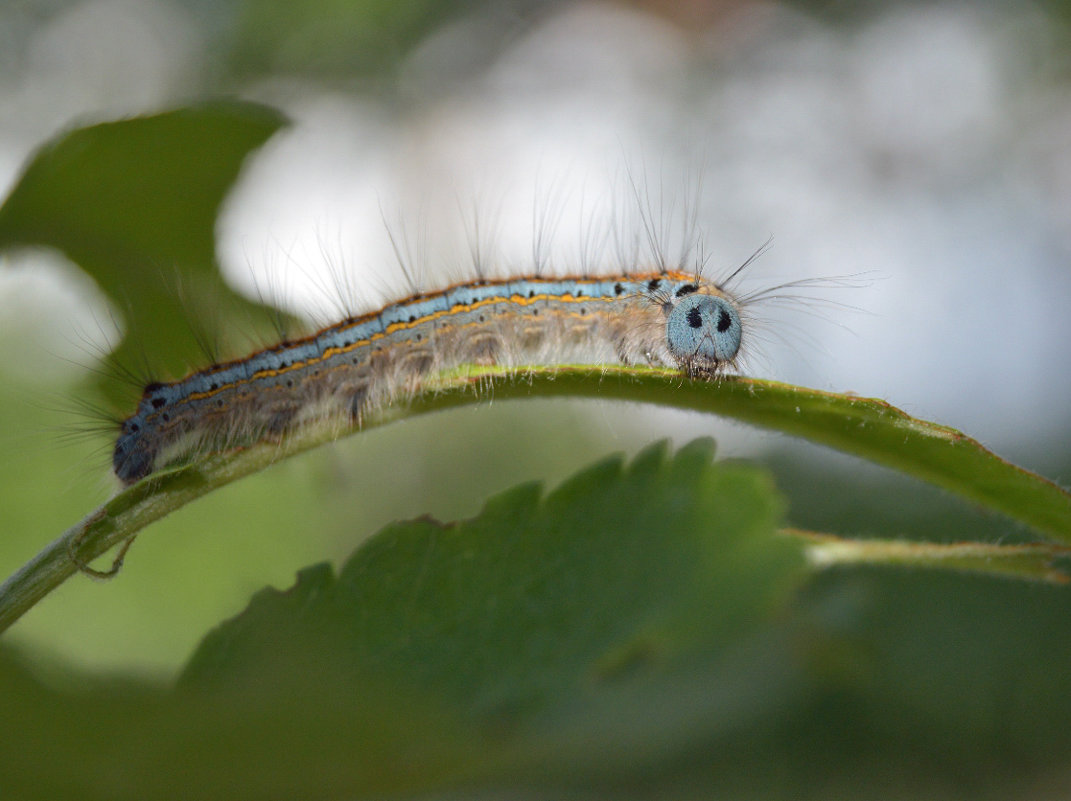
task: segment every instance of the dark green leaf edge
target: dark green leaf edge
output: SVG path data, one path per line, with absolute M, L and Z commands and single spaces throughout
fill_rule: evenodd
M 409 402 L 395 404 L 365 416 L 362 428 L 371 428 L 408 417 L 478 403 L 491 396 L 496 401 L 541 397 L 580 397 L 636 401 L 721 415 L 810 440 L 899 470 L 1001 512 L 1064 544 L 1071 544 L 1071 495 L 1053 482 L 1010 463 L 955 429 L 913 418 L 884 401 L 815 390 L 771 381 L 731 376 L 716 381 L 690 380 L 675 370 L 634 367 L 565 366 L 510 369 L 503 367 L 468 367 L 431 380 Z M 72 553 L 84 564 L 132 538 L 145 526 L 207 493 L 286 458 L 361 430 L 356 426 L 334 425 L 301 430 L 280 443 L 266 443 L 161 471 L 122 492 L 59 537 L 0 586 L 0 632 L 7 628 L 35 603 L 80 569 Z

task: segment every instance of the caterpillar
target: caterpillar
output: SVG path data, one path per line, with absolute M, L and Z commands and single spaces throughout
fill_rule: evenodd
M 688 376 L 713 378 L 734 366 L 748 335 L 746 306 L 791 284 L 737 297 L 725 287 L 754 257 L 719 284 L 697 274 L 665 269 L 648 273 L 574 277 L 527 276 L 501 279 L 482 278 L 429 293 L 417 293 L 368 314 L 348 317 L 306 337 L 283 341 L 242 358 L 198 370 L 175 382 L 147 384 L 134 412 L 121 422 L 112 457 L 113 472 L 124 485 L 134 484 L 164 466 L 202 452 L 215 452 L 282 437 L 297 427 L 341 415 L 358 424 L 367 411 L 413 392 L 427 376 L 467 363 L 512 366 L 577 362 L 643 364 L 678 368 Z

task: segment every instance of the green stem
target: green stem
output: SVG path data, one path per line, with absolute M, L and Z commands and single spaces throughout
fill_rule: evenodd
M 409 402 L 390 405 L 365 417 L 364 429 L 403 418 L 480 402 L 482 398 L 583 397 L 628 400 L 718 414 L 801 437 L 896 468 L 1011 516 L 1061 542 L 1071 544 L 1071 495 L 1050 481 L 1008 463 L 957 430 L 912 418 L 881 400 L 829 393 L 764 380 L 730 377 L 716 381 L 688 380 L 677 371 L 630 367 L 577 367 L 533 367 L 514 371 L 499 367 L 464 368 L 430 381 Z M 265 443 L 158 472 L 122 492 L 58 538 L 0 586 L 0 632 L 6 629 L 30 607 L 88 562 L 136 535 L 142 528 L 204 494 L 287 457 L 357 431 L 356 427 L 338 426 L 302 429 L 279 443 Z
M 962 571 L 992 576 L 1033 580 L 1056 584 L 1067 584 L 1071 578 L 1068 574 L 1054 565 L 1054 560 L 1071 555 L 1071 550 L 1063 546 L 1040 543 L 1021 545 L 1005 545 L 970 542 L 943 544 L 915 541 L 874 539 L 856 540 L 815 532 L 787 529 L 781 533 L 804 540 L 807 559 L 816 568 L 863 564 Z

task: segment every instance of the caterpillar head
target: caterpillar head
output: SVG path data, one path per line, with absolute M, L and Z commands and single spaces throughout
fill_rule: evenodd
M 727 296 L 699 291 L 680 298 L 667 312 L 666 336 L 669 351 L 682 367 L 692 373 L 713 373 L 736 358 L 741 345 L 742 331 L 740 314 L 735 304 Z

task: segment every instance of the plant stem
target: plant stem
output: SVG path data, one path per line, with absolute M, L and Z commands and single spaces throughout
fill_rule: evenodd
M 881 400 L 829 393 L 775 382 L 732 376 L 713 381 L 687 379 L 678 371 L 647 368 L 578 366 L 521 368 L 473 367 L 458 369 L 426 383 L 409 401 L 384 407 L 365 416 L 361 428 L 371 428 L 405 417 L 477 403 L 493 393 L 494 400 L 540 397 L 586 397 L 644 402 L 722 415 L 805 438 L 898 469 L 1007 514 L 1064 543 L 1071 544 L 1071 495 L 1046 479 L 1007 462 L 956 430 L 910 417 Z M 248 448 L 212 455 L 188 465 L 161 470 L 122 492 L 56 539 L 0 586 L 0 631 L 5 630 L 46 594 L 91 561 L 117 545 L 128 542 L 145 526 L 203 495 L 283 459 L 360 430 L 356 427 L 337 424 L 300 429 L 277 443 L 259 443 Z M 971 556 L 961 549 L 956 558 L 951 546 L 930 545 L 927 553 L 920 543 L 875 543 L 838 540 L 814 543 L 815 559 L 838 562 L 861 561 L 956 566 L 957 559 L 980 565 L 980 560 L 1010 553 L 1006 546 L 977 546 L 993 550 Z M 1039 544 L 1033 558 L 1050 558 L 1059 550 Z

